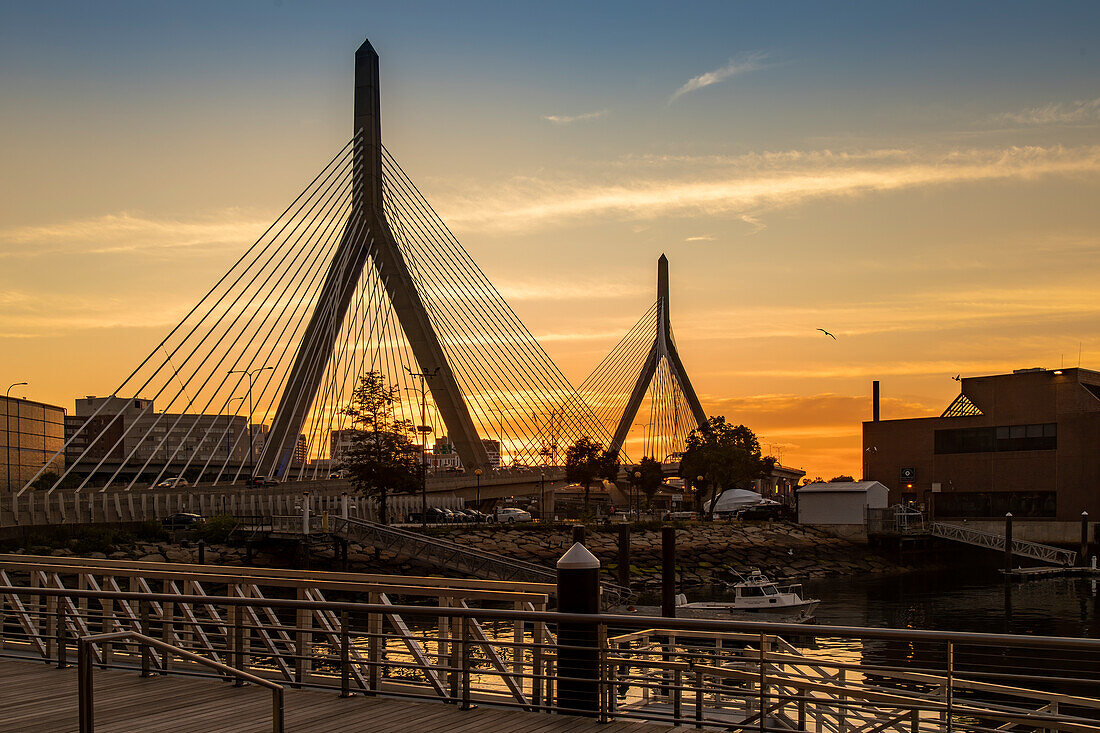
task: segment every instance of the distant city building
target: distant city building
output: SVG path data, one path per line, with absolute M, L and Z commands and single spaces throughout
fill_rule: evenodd
M 91 471 L 102 459 L 99 475 L 107 475 L 104 470 L 122 468 L 116 481 L 128 481 L 139 475 L 139 482 L 186 476 L 192 481 L 213 480 L 221 474 L 223 480 L 228 480 L 249 463 L 249 440 L 246 416 L 175 413 L 157 413 L 150 400 L 90 396 L 76 400 L 75 414 L 64 416 L 65 439 L 72 439 L 66 449 L 66 460 L 70 466 L 83 454 L 82 460 L 74 467 L 74 474 L 81 475 L 83 470 Z M 255 429 L 253 437 L 255 455 L 260 456 L 259 448 Z
M 436 439 L 431 451 L 427 456 L 427 466 L 433 470 L 440 470 L 464 468 L 453 443 L 447 436 L 443 435 Z M 489 460 L 488 467 L 497 467 L 501 465 L 501 444 L 498 440 L 482 439 Z
M 961 379 L 961 392 L 939 417 L 863 422 L 864 479 L 880 481 L 889 488 L 890 503 L 909 502 L 932 510 L 937 517 L 1002 518 L 1009 511 L 1016 517 L 1078 520 L 1083 509 L 1095 516 L 1100 510 L 1100 372 L 1071 368 L 1054 370 L 1028 369 L 1006 374 Z
M 53 457 L 63 447 L 65 436 L 65 408 L 20 398 L 0 396 L 3 406 L 3 443 L 0 447 L 0 459 L 3 463 L 2 475 L 5 490 L 9 492 L 18 491 L 52 459 L 47 469 L 60 474 L 64 468 L 64 456 Z
M 754 480 L 755 490 L 764 497 L 782 501 L 793 505 L 795 495 L 794 493 L 806 472 L 802 470 L 783 466 L 777 463 L 767 477 Z

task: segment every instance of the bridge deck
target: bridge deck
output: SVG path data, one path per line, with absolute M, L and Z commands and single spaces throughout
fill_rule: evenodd
M 260 687 L 237 687 L 218 679 L 174 676 L 141 677 L 132 671 L 97 669 L 93 672 L 96 733 L 195 733 L 199 731 L 231 731 L 235 733 L 268 733 L 271 729 L 271 693 Z M 659 733 L 676 729 L 662 725 L 623 722 L 600 725 L 594 719 L 485 708 L 463 711 L 452 705 L 358 696 L 343 700 L 331 692 L 286 689 L 285 695 L 285 723 L 288 733 L 340 733 L 369 730 L 375 733 L 407 733 L 411 730 L 445 730 L 457 733 L 486 730 L 508 733 Z M 76 668 L 60 670 L 46 664 L 5 659 L 0 661 L 0 733 L 66 733 L 78 731 Z

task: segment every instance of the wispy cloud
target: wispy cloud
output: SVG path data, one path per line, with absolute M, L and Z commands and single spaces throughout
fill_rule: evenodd
M 592 280 L 582 281 L 574 280 L 564 281 L 560 278 L 556 277 L 543 281 L 520 281 L 509 279 L 507 283 L 500 286 L 499 291 L 508 301 L 539 300 L 613 299 L 636 296 L 648 291 L 640 284 L 629 284 L 610 282 L 603 280 Z
M 736 59 L 732 59 L 725 66 L 699 75 L 688 80 L 669 97 L 668 104 L 672 103 L 682 96 L 691 92 L 720 83 L 736 75 L 757 70 L 763 67 L 763 63 L 769 54 L 762 52 L 753 52 Z
M 706 234 L 708 235 L 699 235 L 686 237 L 684 240 L 686 242 L 691 242 L 714 241 L 715 237 L 712 235 Z
M 234 209 L 188 220 L 176 218 L 157 218 L 124 212 L 45 225 L 15 227 L 0 231 L 1 257 L 34 256 L 59 252 L 78 251 L 85 254 L 150 253 L 165 252 L 176 258 L 182 249 L 203 250 L 250 243 L 271 224 L 268 220 L 248 216 Z
M 609 110 L 604 109 L 598 111 L 573 115 L 545 115 L 543 119 L 557 125 L 567 125 L 577 122 L 590 121 L 604 117 L 609 114 Z
M 689 164 L 655 178 L 644 160 L 638 166 L 648 176 L 632 178 L 620 170 L 615 180 L 606 183 L 556 182 L 530 177 L 513 180 L 503 187 L 480 192 L 469 187 L 458 197 L 439 206 L 449 223 L 477 228 L 515 231 L 537 229 L 578 218 L 613 217 L 650 220 L 667 215 L 733 214 L 758 228 L 763 226 L 759 219 L 761 213 L 827 197 L 854 197 L 905 189 L 1011 180 L 1033 180 L 1044 176 L 1100 173 L 1100 145 L 1069 148 L 1061 146 L 953 150 L 936 154 L 889 150 L 885 155 L 851 156 L 795 152 L 769 156 L 754 155 L 718 162 L 703 169 Z
M 1014 112 L 1005 113 L 998 116 L 1001 121 L 1024 125 L 1073 124 L 1100 122 L 1100 97 L 1089 100 L 1077 100 L 1070 102 L 1057 102 Z

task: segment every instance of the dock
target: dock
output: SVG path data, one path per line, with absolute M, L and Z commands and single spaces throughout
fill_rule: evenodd
M 193 733 L 200 731 L 235 733 L 271 733 L 271 697 L 265 689 L 253 686 L 237 687 L 222 679 L 155 675 L 144 679 L 133 671 L 94 670 L 95 733 Z M 662 733 L 674 729 L 667 725 L 627 722 L 600 724 L 595 719 L 564 715 L 547 716 L 485 707 L 463 710 L 457 706 L 359 695 L 344 699 L 332 692 L 291 688 L 285 696 L 285 727 L 295 733 L 348 733 L 368 730 L 374 733 L 408 733 L 413 730 L 440 730 L 456 733 L 495 731 L 502 733 Z M 77 671 L 72 667 L 63 670 L 31 661 L 0 660 L 0 733 L 74 733 L 78 732 Z

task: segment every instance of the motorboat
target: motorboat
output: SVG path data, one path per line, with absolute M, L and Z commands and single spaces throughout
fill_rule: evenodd
M 732 571 L 737 580 L 731 584 L 733 600 L 688 602 L 684 594 L 677 595 L 677 610 L 715 612 L 727 612 L 734 616 L 743 613 L 763 613 L 794 617 L 798 619 L 809 619 L 820 602 L 818 599 L 803 599 L 801 584 L 782 586 L 766 577 L 759 569 L 753 568 L 745 575 Z

